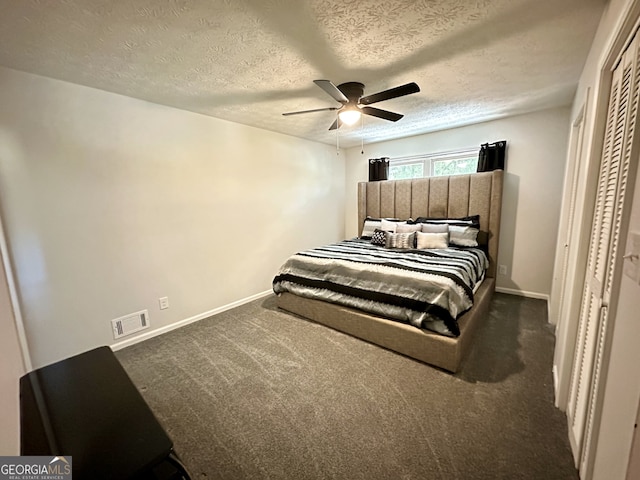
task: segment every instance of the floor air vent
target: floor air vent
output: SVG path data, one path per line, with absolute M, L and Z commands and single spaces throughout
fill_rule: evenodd
M 116 339 L 132 334 L 149 327 L 148 311 L 146 310 L 141 311 L 112 320 L 112 328 L 115 340 Z

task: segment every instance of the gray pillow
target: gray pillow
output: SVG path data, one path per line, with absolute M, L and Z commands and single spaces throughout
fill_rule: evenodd
M 414 249 L 415 240 L 415 236 L 417 232 L 412 233 L 387 233 L 386 242 L 386 248 Z

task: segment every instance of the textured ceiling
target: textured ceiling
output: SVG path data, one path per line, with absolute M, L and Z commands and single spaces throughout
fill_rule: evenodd
M 366 95 L 414 81 L 421 87 L 421 93 L 382 102 L 374 106 L 406 115 L 397 124 L 365 115 L 364 125 L 340 128 L 340 146 L 351 146 L 413 135 L 570 103 L 606 0 L 103 0 L 0 0 L 0 65 L 316 141 L 335 144 L 336 133 L 327 130 L 336 117 L 332 111 L 285 117 L 281 113 L 340 105 L 314 84 L 313 79 L 330 79 L 336 84 L 348 81 L 364 82 Z

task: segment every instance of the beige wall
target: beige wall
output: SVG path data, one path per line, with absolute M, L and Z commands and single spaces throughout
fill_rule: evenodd
M 344 160 L 332 147 L 72 84 L 0 68 L 0 200 L 33 363 L 37 367 L 96 346 L 113 343 L 110 319 L 148 308 L 152 328 L 159 329 L 268 291 L 275 271 L 288 255 L 303 248 L 344 238 Z M 168 296 L 171 308 L 159 311 L 158 298 Z
M 349 237 L 357 235 L 357 216 L 356 183 L 368 179 L 367 159 L 383 156 L 396 157 L 455 150 L 470 147 L 479 147 L 482 143 L 504 140 L 508 142 L 504 189 L 502 221 L 498 264 L 507 265 L 508 275 L 497 277 L 497 287 L 505 291 L 546 299 L 551 290 L 553 264 L 569 130 L 569 107 L 545 110 L 464 127 L 365 146 L 365 155 L 360 154 L 360 148 L 347 149 L 346 182 L 346 196 L 347 200 L 345 231 Z

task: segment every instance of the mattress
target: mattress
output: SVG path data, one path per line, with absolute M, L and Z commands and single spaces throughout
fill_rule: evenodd
M 306 298 L 320 300 L 378 315 L 447 336 L 456 337 L 460 334 L 457 319 L 473 306 L 474 292 L 482 281 L 489 263 L 483 250 L 478 248 L 415 249 L 392 249 L 372 244 L 368 240 L 352 239 L 298 253 L 289 258 L 274 277 L 273 288 L 276 294 L 287 292 Z

